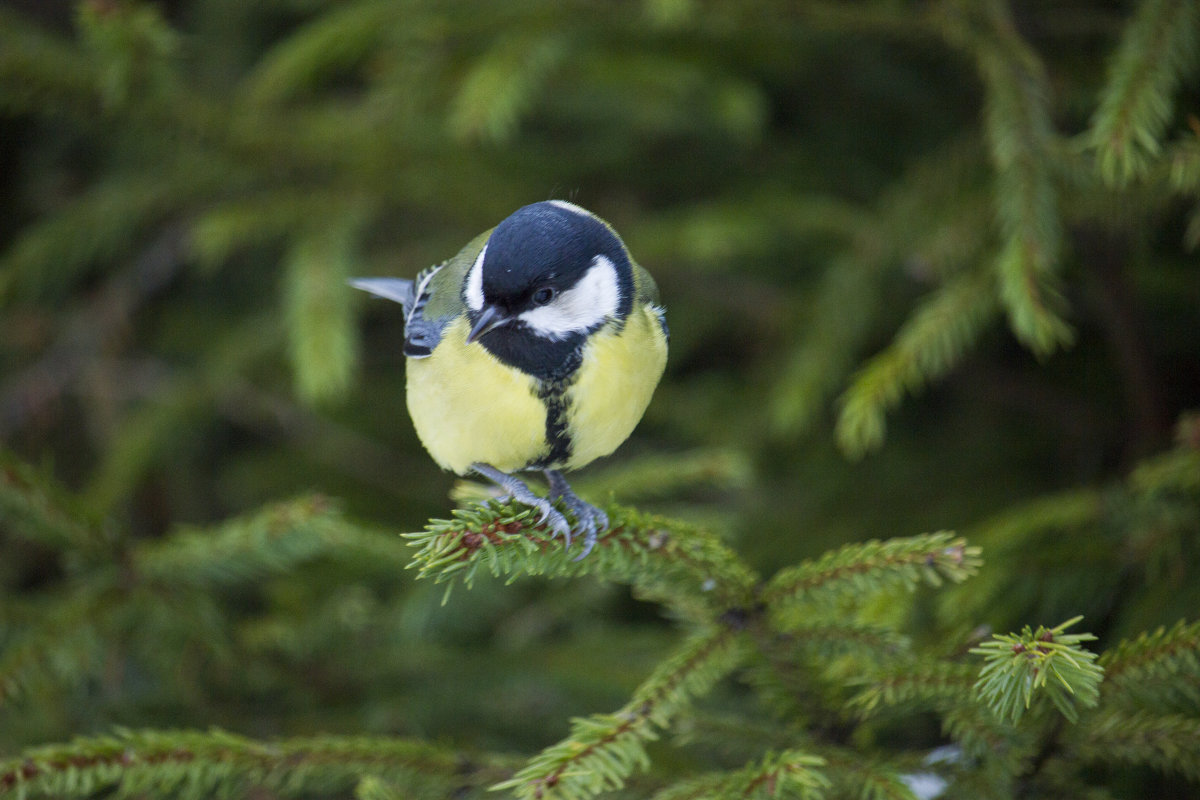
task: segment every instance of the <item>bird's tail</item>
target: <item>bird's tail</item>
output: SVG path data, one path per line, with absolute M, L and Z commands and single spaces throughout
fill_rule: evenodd
M 367 292 L 373 295 L 396 302 L 402 305 L 406 317 L 416 302 L 414 281 L 409 279 L 387 278 L 356 278 L 348 281 L 350 286 Z

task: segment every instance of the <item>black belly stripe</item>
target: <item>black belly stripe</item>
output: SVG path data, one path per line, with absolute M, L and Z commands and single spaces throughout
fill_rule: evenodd
M 564 395 L 556 392 L 548 393 L 543 392 L 539 395 L 546 406 L 546 439 L 549 449 L 544 458 L 539 460 L 535 466 L 539 469 L 546 469 L 565 464 L 570 457 L 573 443 L 567 428 L 567 418 L 568 404 Z
M 569 402 L 566 394 L 577 378 L 577 372 L 583 361 L 583 349 L 586 343 L 587 334 L 583 332 L 574 333 L 563 339 L 550 339 L 535 335 L 523 322 L 498 328 L 482 337 L 479 341 L 489 352 L 503 363 L 537 380 L 537 396 L 546 408 L 545 436 L 546 448 L 544 455 L 531 461 L 524 469 L 551 469 L 564 464 L 571 456 L 573 442 L 568 428 Z
M 538 396 L 546 408 L 546 442 L 549 450 L 544 457 L 530 466 L 540 470 L 564 465 L 569 459 L 573 448 L 573 441 L 568 428 L 568 415 L 570 404 L 567 397 L 567 393 L 577 377 L 577 370 L 582 361 L 582 352 L 578 349 L 571 354 L 563 365 L 563 376 L 539 382 Z

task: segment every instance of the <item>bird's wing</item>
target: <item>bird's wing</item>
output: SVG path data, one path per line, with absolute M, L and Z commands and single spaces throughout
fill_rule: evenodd
M 665 308 L 660 304 L 658 288 L 652 276 L 636 262 L 631 262 L 634 276 L 635 296 L 635 307 L 644 305 L 649 306 L 656 316 L 665 336 L 669 337 L 669 331 L 665 317 Z
M 399 303 L 402 307 L 405 317 L 405 354 L 414 357 L 429 356 L 440 335 L 440 327 L 433 327 L 426 323 L 421 312 L 428 300 L 428 287 L 432 278 L 444 265 L 437 265 L 421 272 L 415 280 L 391 278 L 362 278 L 349 280 L 350 285 L 373 295 Z
M 429 356 L 440 341 L 442 331 L 448 319 L 430 318 L 426 316 L 425 310 L 431 298 L 433 278 L 446 267 L 447 262 L 426 269 L 419 273 L 414 282 L 413 293 L 413 302 L 405 308 L 405 342 L 403 350 L 406 356 L 412 358 L 421 358 Z
M 462 287 L 471 268 L 491 233 L 490 229 L 474 239 L 450 260 L 422 271 L 414 281 L 412 305 L 406 307 L 406 328 L 405 355 L 411 358 L 426 358 L 440 342 L 444 329 L 449 322 L 466 311 L 462 296 Z
M 467 274 L 490 235 L 490 230 L 474 239 L 450 260 L 423 270 L 414 280 L 391 278 L 359 278 L 348 281 L 351 286 L 379 297 L 397 302 L 402 306 L 405 317 L 405 335 L 404 354 L 411 358 L 429 357 L 440 341 L 444 329 L 449 322 L 466 310 L 462 298 L 462 287 Z

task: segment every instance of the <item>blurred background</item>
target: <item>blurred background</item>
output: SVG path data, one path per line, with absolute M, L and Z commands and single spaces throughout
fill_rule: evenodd
M 345 287 L 352 275 L 414 276 L 530 201 L 567 198 L 605 217 L 659 282 L 672 333 L 668 372 L 636 434 L 613 456 L 577 476 L 579 492 L 704 523 L 765 574 L 843 543 L 954 528 L 984 546 L 985 574 L 923 617 L 929 624 L 1052 625 L 1080 612 L 1103 641 L 1196 614 L 1199 514 L 1194 499 L 1147 507 L 1126 480 L 1144 458 L 1199 446 L 1200 280 L 1196 257 L 1200 137 L 1191 29 L 1158 31 L 1169 75 L 1148 88 L 1171 100 L 1157 111 L 1129 102 L 1138 136 L 1120 126 L 1120 70 L 1139 3 L 1111 0 L 783 2 L 779 0 L 393 1 L 264 0 L 0 2 L 0 431 L 10 480 L 35 484 L 89 527 L 104 557 L 55 548 L 0 521 L 0 679 L 38 688 L 11 699 L 23 713 L 0 718 L 0 750 L 120 725 L 223 727 L 258 735 L 315 731 L 403 733 L 525 751 L 562 737 L 568 716 L 617 707 L 677 636 L 655 608 L 597 581 L 482 583 L 442 604 L 443 588 L 414 583 L 400 559 L 348 564 L 321 558 L 196 597 L 147 592 L 140 612 L 96 617 L 72 604 L 94 568 L 120 568 L 122 553 L 180 530 L 196 531 L 313 492 L 387 538 L 449 514 L 455 482 L 423 453 L 404 410 L 401 314 Z M 25 647 L 37 634 L 62 646 L 56 666 L 31 677 Z

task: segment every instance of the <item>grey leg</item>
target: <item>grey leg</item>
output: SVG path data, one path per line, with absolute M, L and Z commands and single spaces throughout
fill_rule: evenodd
M 537 523 L 546 522 L 556 535 L 562 535 L 568 548 L 571 543 L 571 527 L 563 514 L 553 507 L 549 501 L 536 495 L 522 480 L 480 461 L 471 465 L 472 471 L 490 480 L 518 501 L 543 512 Z
M 577 496 L 561 473 L 555 470 L 544 470 L 550 489 L 550 498 L 555 499 L 561 498 L 574 514 L 585 537 L 583 552 L 574 560 L 580 560 L 591 552 L 596 543 L 599 532 L 609 527 L 609 521 L 606 514 L 600 509 L 586 502 Z

